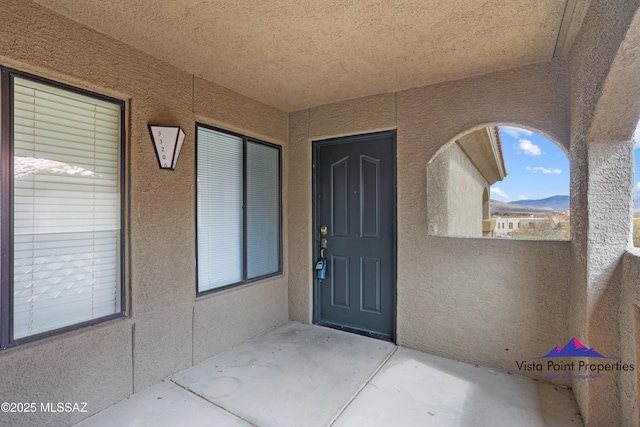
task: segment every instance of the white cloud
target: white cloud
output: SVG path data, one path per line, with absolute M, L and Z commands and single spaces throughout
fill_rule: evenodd
M 535 173 L 540 172 L 544 174 L 561 174 L 562 170 L 556 168 L 552 169 L 550 169 L 543 167 L 526 167 L 526 170 L 530 171 Z
M 524 139 L 520 139 L 517 148 L 522 151 L 527 155 L 532 156 L 537 156 L 542 154 L 542 151 L 539 146 L 538 146 L 534 144 L 529 140 Z
M 640 149 L 640 122 L 639 122 L 635 130 L 633 135 L 634 145 L 634 150 L 636 149 Z
M 498 187 L 492 187 L 490 190 L 491 195 L 497 196 L 506 199 L 510 198 L 509 197 L 505 192 Z
M 533 134 L 533 132 L 528 130 L 515 127 L 505 126 L 501 126 L 500 128 L 500 132 L 511 136 L 515 138 L 519 139 L 521 135 L 529 136 Z
M 525 196 L 521 196 L 523 195 L 519 196 L 518 195 L 518 200 L 529 200 L 529 198 Z
M 638 182 L 636 187 L 639 191 L 640 189 L 640 182 Z

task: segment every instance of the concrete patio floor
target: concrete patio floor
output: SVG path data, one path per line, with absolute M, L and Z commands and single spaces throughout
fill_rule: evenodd
M 526 378 L 450 360 L 399 347 L 386 342 L 321 327 L 289 322 L 175 375 L 112 406 L 77 425 L 84 427 L 113 426 L 305 426 L 436 426 L 440 427 L 559 426 L 583 426 L 576 404 L 569 390 Z

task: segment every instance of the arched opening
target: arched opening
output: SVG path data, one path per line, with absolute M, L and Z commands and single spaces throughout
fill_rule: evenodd
M 570 238 L 569 160 L 561 147 L 541 134 L 523 128 L 511 126 L 487 126 L 469 132 L 451 141 L 432 158 L 427 169 L 427 193 L 429 233 L 434 235 L 556 240 L 566 240 Z
M 490 217 L 491 213 L 490 208 L 490 203 L 489 190 L 486 186 L 483 191 L 482 200 L 482 211 L 483 237 L 494 237 L 495 233 L 495 221 L 492 221 Z

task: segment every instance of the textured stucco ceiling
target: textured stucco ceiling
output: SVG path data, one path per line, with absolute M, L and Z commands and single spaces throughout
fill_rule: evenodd
M 566 5 L 565 0 L 279 0 L 260 1 L 252 0 L 35 0 L 40 4 L 192 73 L 287 112 L 336 101 L 432 84 L 548 60 L 553 57 Z

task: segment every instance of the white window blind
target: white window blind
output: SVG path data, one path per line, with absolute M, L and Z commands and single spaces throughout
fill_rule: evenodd
M 200 292 L 243 281 L 243 140 L 239 137 L 218 132 L 198 126 L 197 137 L 197 191 L 198 287 Z
M 247 180 L 247 273 L 249 279 L 274 273 L 279 270 L 280 203 L 279 186 L 279 152 L 278 148 L 252 142 L 247 142 L 247 168 L 246 172 Z
M 14 83 L 14 338 L 20 338 L 118 313 L 121 307 L 120 264 L 120 200 L 120 105 L 16 77 Z

